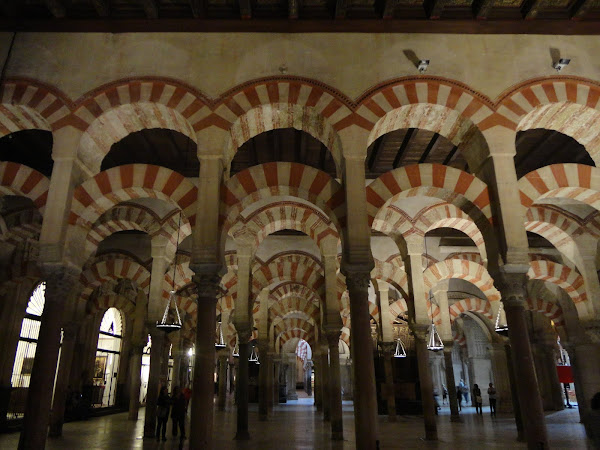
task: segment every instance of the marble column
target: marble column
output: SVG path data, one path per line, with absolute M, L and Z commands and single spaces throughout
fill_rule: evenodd
M 274 359 L 275 355 L 273 352 L 269 351 L 266 356 L 267 372 L 267 390 L 268 394 L 267 405 L 268 415 L 272 414 L 275 398 L 274 393 L 275 395 L 274 387 L 275 383 L 274 378 Z
M 273 359 L 274 369 L 274 384 L 273 382 L 274 403 L 277 404 L 279 403 L 279 387 L 280 383 L 279 383 L 281 363 L 281 359 L 279 355 L 278 355 Z
M 141 373 L 143 350 L 147 342 L 147 334 L 145 326 L 148 302 L 148 297 L 144 291 L 140 289 L 137 294 L 132 328 L 132 340 L 130 350 L 130 374 L 129 379 L 130 389 L 129 387 L 130 394 L 129 403 L 128 420 L 137 421 L 140 405 L 139 400 L 141 384 Z
M 509 330 L 509 336 L 512 352 L 513 363 L 520 406 L 522 411 L 522 416 L 526 440 L 529 448 L 548 448 L 548 442 L 544 414 L 529 340 L 527 323 L 525 319 L 526 271 L 524 270 L 518 273 L 511 273 L 503 272 L 501 287 L 502 298 Z
M 77 281 L 77 271 L 63 266 L 48 265 L 43 268 L 46 281 L 45 302 L 38 338 L 37 346 L 30 381 L 22 430 L 18 446 L 19 450 L 41 449 L 45 447 L 48 429 L 53 389 L 60 344 L 60 333 L 62 314 L 67 295 Z
M 340 331 L 337 327 L 332 329 L 327 329 L 326 333 L 329 350 L 330 359 L 329 376 L 329 393 L 332 440 L 343 440 L 342 400 L 341 397 L 340 372 L 339 341 Z
M 197 310 L 197 326 L 195 348 L 194 375 L 192 393 L 191 421 L 193 425 L 190 429 L 190 448 L 212 449 L 214 444 L 213 429 L 213 420 L 215 353 L 216 312 L 217 294 L 220 278 L 218 274 L 221 267 L 209 265 L 196 265 L 192 267 L 195 274 L 192 279 L 198 289 Z
M 506 344 L 502 342 L 499 343 L 493 343 L 488 345 L 488 350 L 491 356 L 491 360 L 494 384 L 497 394 L 497 402 L 496 406 L 497 412 L 504 413 L 513 413 L 510 379 L 507 362 L 505 346 Z
M 507 364 L 510 383 L 511 388 L 510 389 L 514 415 L 517 432 L 517 440 L 521 442 L 525 440 L 524 428 L 520 404 L 520 400 L 517 391 L 517 384 L 512 353 L 511 345 L 506 343 L 505 348 Z
M 370 281 L 370 272 L 355 272 L 346 270 L 346 282 L 349 293 L 352 322 L 351 340 L 354 369 L 353 386 L 355 417 L 356 446 L 361 449 L 368 450 L 374 450 L 378 446 L 377 401 L 371 333 L 368 297 L 368 289 Z
M 455 378 L 452 358 L 453 342 L 451 341 L 444 341 L 444 351 L 443 349 L 446 381 L 446 388 L 447 388 L 451 414 L 450 419 L 453 422 L 460 422 L 458 402 L 456 388 L 457 384 Z
M 53 402 L 50 419 L 49 437 L 57 437 L 62 436 L 62 428 L 64 423 L 64 419 L 70 375 L 78 329 L 77 323 L 66 323 L 63 327 L 63 338 L 60 353 L 60 358 L 58 371 L 54 388 Z
M 239 344 L 238 373 L 236 383 L 237 419 L 235 440 L 246 440 L 250 439 L 248 427 L 248 388 L 249 366 L 248 362 L 249 356 L 249 340 L 251 336 L 251 331 L 249 327 L 243 328 L 237 324 Z
M 427 350 L 427 339 L 429 328 L 428 326 L 414 324 L 413 328 L 413 332 L 415 336 L 415 347 L 416 351 L 423 411 L 424 416 L 425 434 L 426 440 L 438 440 L 437 427 L 435 416 L 435 404 L 433 396 L 433 386 L 429 362 L 429 350 Z
M 532 351 L 543 407 L 545 411 L 556 411 L 564 409 L 564 405 L 562 395 L 562 387 L 558 379 L 558 374 L 556 368 L 556 360 L 554 352 L 554 348 L 555 342 L 547 342 L 543 339 L 540 340 L 536 339 L 532 346 Z
M 322 375 L 320 354 L 320 350 L 315 350 L 313 353 L 313 359 L 315 379 L 314 394 L 314 403 L 318 412 L 320 412 L 323 410 L 322 395 Z
M 164 346 L 166 339 L 165 333 L 157 329 L 155 323 L 149 323 L 148 327 L 151 336 L 150 363 L 147 391 L 144 424 L 144 438 L 152 438 L 155 436 L 156 424 L 156 413 L 157 403 L 160 387 L 160 383 L 162 363 L 162 359 L 164 355 Z
M 323 418 L 326 422 L 330 420 L 331 406 L 330 396 L 329 395 L 330 385 L 328 381 L 330 377 L 329 370 L 329 362 L 328 347 L 325 345 L 320 345 L 320 361 L 322 376 L 321 374 L 322 386 L 322 393 L 321 393 L 323 405 Z M 321 337 L 326 337 L 323 333 Z
M 218 379 L 218 411 L 225 411 L 227 388 L 227 373 L 229 352 L 229 348 L 225 348 L 218 351 L 218 368 L 219 372 Z
M 288 372 L 287 370 L 288 378 L 288 385 L 287 396 L 288 400 L 297 400 L 298 398 L 296 386 L 297 384 L 297 368 L 296 357 L 295 353 L 293 353 L 288 355 Z
M 384 365 L 385 379 L 385 383 L 382 387 L 384 397 L 386 402 L 389 422 L 396 422 L 395 388 L 394 382 L 392 360 L 396 346 L 396 342 L 382 342 L 381 345 L 383 352 Z
M 258 385 L 259 391 L 259 421 L 266 421 L 268 414 L 268 360 L 267 356 L 268 348 L 265 342 L 259 344 L 259 356 L 260 360 Z

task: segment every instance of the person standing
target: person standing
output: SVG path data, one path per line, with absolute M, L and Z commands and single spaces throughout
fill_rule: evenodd
M 462 411 L 462 401 L 463 395 L 462 393 L 460 384 L 456 386 L 456 392 L 458 405 L 459 411 Z
M 474 384 L 473 391 L 473 398 L 475 405 L 476 409 L 476 413 L 478 413 L 482 416 L 482 400 L 481 391 L 477 384 Z
M 489 386 L 487 392 L 489 397 L 490 409 L 490 413 L 492 417 L 496 417 L 496 400 L 497 402 L 496 390 L 493 384 L 490 381 Z
M 448 395 L 448 391 L 445 385 L 442 385 L 443 390 L 442 392 L 443 400 L 442 404 L 445 405 L 446 405 Z
M 156 440 L 159 441 L 160 440 L 161 430 L 162 432 L 162 440 L 166 442 L 166 433 L 167 423 L 169 415 L 170 405 L 170 399 L 166 385 L 160 389 L 160 393 L 157 402 L 157 413 Z
M 172 426 L 172 436 L 177 438 L 178 432 L 178 427 L 180 434 L 180 441 L 185 440 L 185 421 L 187 409 L 187 402 L 186 398 L 184 394 L 179 387 L 175 387 L 173 391 L 172 406 L 171 412 Z

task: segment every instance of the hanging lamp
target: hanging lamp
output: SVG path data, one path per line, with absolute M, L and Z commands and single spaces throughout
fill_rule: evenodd
M 443 342 L 438 332 L 434 323 L 433 316 L 433 304 L 430 290 L 428 294 L 430 304 L 431 322 L 428 336 L 427 345 L 427 349 L 431 351 L 436 352 L 443 350 L 444 346 Z M 424 239 L 425 246 L 426 260 L 428 262 L 427 240 L 426 235 Z
M 232 356 L 237 358 L 238 356 L 239 358 L 239 346 L 237 341 L 236 339 L 236 343 L 232 351 Z
M 181 223 L 181 213 L 180 211 L 175 257 L 173 267 L 172 289 L 169 295 L 169 299 L 167 304 L 161 321 L 156 323 L 156 327 L 168 334 L 174 331 L 180 330 L 182 327 L 182 323 L 175 297 L 176 295 L 175 285 L 177 261 L 177 254 L 179 242 Z
M 400 338 L 399 337 L 396 341 L 396 347 L 394 355 L 394 358 L 406 358 L 407 356 L 405 348 Z
M 508 336 L 508 326 L 504 316 L 504 320 L 502 317 L 503 308 L 503 304 L 501 302 L 498 311 L 497 318 L 496 316 L 495 329 L 496 333 L 497 333 L 503 336 Z
M 253 344 L 252 349 L 249 358 L 248 362 L 255 362 L 256 364 L 260 364 L 258 354 L 256 350 L 256 348 Z

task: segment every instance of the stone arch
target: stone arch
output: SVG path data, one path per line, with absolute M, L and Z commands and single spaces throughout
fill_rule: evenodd
M 543 280 L 554 284 L 560 287 L 568 294 L 577 310 L 580 319 L 584 319 L 593 313 L 593 307 L 587 296 L 584 278 L 574 270 L 564 265 L 544 260 L 530 261 L 530 268 L 527 275 L 530 280 Z
M 133 314 L 135 310 L 135 303 L 123 296 L 115 294 L 109 294 L 103 295 L 94 298 L 90 305 L 88 313 L 92 315 L 113 307 L 121 311 L 125 315 Z
M 446 259 L 430 266 L 424 272 L 424 281 L 427 288 L 431 288 L 440 281 L 455 278 L 462 279 L 471 283 L 481 290 L 489 302 L 496 302 L 500 300 L 500 294 L 494 286 L 494 281 L 485 267 L 474 262 L 466 260 Z
M 272 290 L 269 297 L 272 301 L 269 308 L 270 315 L 274 317 L 282 317 L 290 311 L 298 311 L 303 313 L 310 317 L 317 318 L 320 310 L 321 299 L 317 293 L 306 286 L 292 282 L 286 282 L 281 284 Z
M 490 301 L 478 298 L 467 298 L 454 302 L 449 308 L 450 318 L 451 324 L 459 316 L 465 312 L 468 311 L 476 312 L 485 317 L 493 323 L 495 319 Z
M 314 168 L 296 163 L 273 162 L 251 167 L 238 173 L 223 184 L 221 195 L 221 215 L 220 220 L 224 232 L 229 230 L 242 211 L 251 204 L 261 199 L 279 195 L 298 197 L 313 204 L 324 212 L 340 231 L 345 225 L 346 219 L 345 196 L 342 186 L 327 174 Z
M 458 169 L 436 164 L 418 164 L 395 169 L 384 174 L 372 182 L 366 189 L 368 220 L 371 226 L 380 209 L 389 203 L 396 195 L 410 191 L 416 188 L 426 188 L 425 195 L 439 198 L 458 207 L 474 218 L 475 223 L 479 223 L 478 216 L 483 215 L 487 221 L 492 222 L 492 214 L 487 185 L 476 177 Z
M 302 329 L 314 335 L 314 325 L 307 320 L 298 318 L 282 318 L 277 320 L 273 321 L 274 333 L 278 336 L 283 333 L 287 330 L 292 329 Z
M 533 299 L 528 297 L 526 303 L 529 310 L 541 313 L 547 317 L 554 322 L 555 326 L 564 330 L 565 324 L 565 320 L 562 309 L 559 304 L 551 302 L 547 300 L 538 298 Z
M 325 281 L 323 268 L 320 262 L 311 255 L 298 252 L 287 252 L 275 255 L 264 263 L 257 261 L 257 267 L 252 272 L 252 289 L 254 294 L 258 294 L 262 289 L 277 281 L 293 281 L 304 285 L 310 288 L 319 294 L 320 298 L 324 298 Z
M 312 333 L 303 329 L 295 328 L 293 329 L 287 330 L 278 335 L 276 339 L 276 348 L 281 349 L 285 344 L 288 341 L 295 338 L 303 339 L 310 344 L 308 345 L 315 346 L 315 338 L 314 333 Z
M 115 280 L 123 278 L 135 281 L 140 289 L 142 289 L 147 293 L 149 289 L 150 281 L 150 272 L 144 267 L 135 261 L 122 257 L 107 258 L 94 263 L 81 272 L 79 280 L 83 288 L 80 297 L 87 301 L 94 289 L 103 283 L 110 280 Z
M 566 198 L 584 203 L 600 211 L 600 169 L 585 165 L 567 163 L 569 164 L 556 164 L 540 168 L 527 174 L 518 181 L 518 185 L 524 216 L 526 213 L 526 209 L 544 199 L 551 198 Z
M 408 306 L 406 301 L 403 297 L 390 304 L 389 307 L 390 312 L 391 316 L 395 318 L 399 316 L 401 314 L 408 313 Z
M 71 112 L 72 104 L 64 94 L 55 88 L 33 80 L 12 78 L 5 81 L 1 89 L 0 114 L 0 137 L 19 131 L 31 129 L 38 129 L 48 131 L 56 130 L 70 123 L 69 118 Z
M 90 230 L 95 221 L 105 212 L 118 203 L 137 198 L 150 197 L 171 201 L 175 206 L 179 207 L 192 226 L 195 222 L 195 203 L 197 196 L 197 188 L 183 176 L 167 168 L 152 165 L 138 164 L 132 164 L 112 168 L 102 172 L 78 186 L 75 190 L 69 221 L 71 225 L 79 224 Z
M 371 272 L 371 278 L 385 281 L 391 285 L 405 297 L 407 296 L 408 288 L 408 280 L 407 275 L 404 269 L 393 263 L 385 262 L 375 259 L 375 265 Z
M 258 248 L 260 244 L 268 235 L 280 230 L 288 229 L 300 231 L 309 236 L 320 249 L 323 240 L 330 236 L 339 241 L 339 234 L 328 217 L 310 205 L 292 201 L 281 201 L 274 203 L 268 204 L 254 211 L 248 216 L 237 222 L 229 233 L 233 235 L 243 230 L 254 237 L 254 248 Z
M 0 241 L 7 242 L 17 246 L 19 242 L 24 242 L 28 240 L 32 240 L 37 241 L 41 232 L 42 218 L 38 210 L 34 208 L 22 210 L 9 213 L 0 218 Z
M 49 179 L 39 172 L 21 164 L 5 161 L 0 163 L 0 195 L 14 195 L 23 196 L 29 198 L 40 212 L 43 215 L 47 199 L 49 186 Z
M 571 76 L 562 76 L 558 78 L 552 77 L 538 78 L 526 81 L 515 86 L 501 94 L 496 103 L 498 115 L 503 118 L 503 122 L 510 128 L 516 130 L 524 117 L 538 107 L 555 103 L 570 103 L 582 105 L 594 109 L 599 109 L 600 86 L 593 81 Z

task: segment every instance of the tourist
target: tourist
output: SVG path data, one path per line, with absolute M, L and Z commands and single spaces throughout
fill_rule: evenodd
M 476 413 L 482 414 L 482 396 L 480 388 L 479 389 L 478 384 L 474 384 L 473 391 L 473 399 L 476 409 Z
M 489 387 L 487 391 L 489 398 L 490 409 L 490 413 L 492 417 L 496 417 L 496 403 L 497 399 L 496 394 L 496 390 L 493 384 L 494 383 L 489 382 Z
M 156 434 L 156 440 L 159 441 L 162 431 L 162 440 L 166 442 L 166 430 L 170 407 L 170 399 L 166 385 L 160 389 L 160 393 L 157 402 L 157 406 L 156 415 L 157 419 Z

